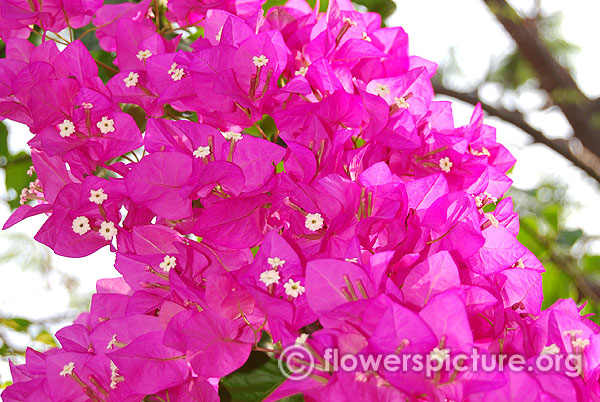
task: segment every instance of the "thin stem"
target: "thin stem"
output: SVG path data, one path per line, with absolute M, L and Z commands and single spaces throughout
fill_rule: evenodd
M 102 67 L 108 71 L 109 71 L 115 74 L 119 73 L 120 72 L 116 69 L 98 60 L 95 60 L 95 61 L 98 65 Z

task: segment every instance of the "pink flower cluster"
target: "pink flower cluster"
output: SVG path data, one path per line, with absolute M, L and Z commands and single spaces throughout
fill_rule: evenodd
M 115 253 L 119 278 L 100 280 L 89 311 L 55 334 L 62 347 L 42 353 L 28 349 L 26 365 L 11 366 L 14 384 L 2 393 L 3 401 L 140 401 L 148 395 L 172 401 L 217 401 L 218 379 L 240 368 L 266 332 L 276 352 L 300 342 L 323 363 L 323 350 L 334 347 L 344 353 L 426 354 L 441 360 L 460 353 L 519 354 L 533 360 L 540 355 L 581 356 L 581 375 L 572 378 L 564 372 L 512 371 L 475 372 L 467 359 L 461 372 L 441 370 L 432 378 L 423 373 L 379 371 L 334 372 L 319 369 L 303 381 L 285 381 L 267 400 L 272 401 L 302 392 L 306 401 L 386 401 L 409 400 L 436 401 L 599 401 L 600 341 L 599 327 L 582 316 L 573 300 L 563 300 L 542 312 L 541 263 L 515 239 L 520 226 L 510 198 L 502 198 L 512 181 L 505 175 L 515 160 L 495 139 L 495 129 L 482 123 L 482 110 L 477 107 L 468 126 L 454 127 L 450 102 L 434 101 L 430 80 L 437 66 L 408 52 L 408 37 L 401 28 L 382 28 L 379 14 L 356 12 L 348 0 L 332 0 L 326 13 L 315 12 L 304 0 L 292 0 L 263 14 L 260 1 L 234 0 L 210 1 L 170 0 L 167 6 L 149 1 L 103 6 L 100 1 L 0 1 L 0 37 L 6 41 L 6 58 L 0 61 L 0 117 L 26 124 L 35 135 L 30 143 L 36 180 L 21 194 L 23 204 L 5 224 L 6 228 L 36 213 L 49 216 L 35 238 L 62 256 L 83 257 L 107 246 Z M 86 25 L 91 20 L 96 26 L 95 34 L 104 50 L 115 53 L 119 72 L 105 85 L 99 77 L 97 64 L 80 40 L 59 48 L 51 39 L 36 47 L 25 39 L 32 23 L 50 31 Z M 179 36 L 159 34 L 156 12 L 183 27 L 203 30 L 192 46 L 180 46 Z M 147 114 L 147 125 L 142 131 L 122 105 L 136 104 Z M 255 127 L 269 115 L 278 129 L 268 136 Z M 165 110 L 181 119 L 164 119 Z

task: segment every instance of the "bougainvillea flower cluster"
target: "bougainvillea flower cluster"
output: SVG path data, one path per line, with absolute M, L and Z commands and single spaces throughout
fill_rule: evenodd
M 261 1 L 243 0 L 142 2 L 104 5 L 98 0 L 36 2 L 15 0 L 0 2 L 0 36 L 6 43 L 6 58 L 0 60 L 0 117 L 26 124 L 32 132 L 33 182 L 21 193 L 22 204 L 3 227 L 41 213 L 48 218 L 35 237 L 59 255 L 78 258 L 108 247 L 115 255 L 118 278 L 100 280 L 89 311 L 55 334 L 61 346 L 43 353 L 28 349 L 26 365 L 11 366 L 14 383 L 1 394 L 4 401 L 140 401 L 148 396 L 163 401 L 218 401 L 219 379 L 239 369 L 266 336 L 275 357 L 288 346 L 302 343 L 322 364 L 303 381 L 287 380 L 269 396 L 270 402 L 302 392 L 306 401 L 461 401 L 600 401 L 600 330 L 572 300 L 563 300 L 542 312 L 541 263 L 515 239 L 520 226 L 510 198 L 504 196 L 512 181 L 505 175 L 516 161 L 495 137 L 477 106 L 468 125 L 455 128 L 450 102 L 435 101 L 431 83 L 437 65 L 408 53 L 408 37 L 400 27 L 382 27 L 380 15 L 356 11 L 348 0 L 331 0 L 325 13 L 313 9 L 303 0 L 293 0 L 263 12 Z M 459 353 L 522 355 L 529 361 L 543 355 L 581 357 L 581 372 L 575 377 L 563 371 L 476 371 L 468 358 L 460 371 L 439 370 L 433 377 L 416 371 L 330 371 L 323 352 L 327 347 L 355 355 L 424 353 L 440 361 Z M 98 64 L 78 39 L 59 45 L 47 33 L 89 25 L 101 48 L 114 54 L 118 70 L 107 83 L 99 77 Z M 38 47 L 27 40 L 32 24 L 40 28 L 42 42 Z M 131 105 L 144 112 L 143 125 L 126 112 Z M 184 43 L 178 33 L 184 30 L 195 34 Z M 265 121 L 275 128 L 265 134 Z M 175 28 L 165 32 L 165 20 Z

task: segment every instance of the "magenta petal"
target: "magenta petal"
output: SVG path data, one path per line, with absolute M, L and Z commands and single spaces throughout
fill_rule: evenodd
M 332 259 L 311 260 L 307 265 L 306 272 L 306 283 L 308 303 L 313 310 L 317 312 L 332 310 L 334 308 L 349 301 L 345 295 L 350 296 L 353 292 L 357 297 L 361 298 L 359 282 L 367 293 L 367 296 L 373 294 L 371 280 L 366 272 L 359 265 L 344 261 Z M 344 277 L 347 277 L 352 286 L 348 285 Z
M 181 353 L 176 350 L 162 344 L 164 332 L 151 332 L 137 338 L 126 346 L 107 355 L 113 361 L 130 388 L 137 393 L 150 394 L 181 384 L 188 378 L 189 371 L 186 361 L 180 357 Z M 152 377 L 152 381 L 147 380 Z
M 190 157 L 177 152 L 163 152 L 149 155 L 134 167 L 125 180 L 127 188 L 133 200 L 146 206 L 159 216 L 169 219 L 179 219 L 191 216 L 191 200 L 182 198 L 179 191 L 188 181 L 191 174 L 192 162 Z
M 221 377 L 230 373 L 243 365 L 249 356 L 251 349 L 251 344 L 238 339 L 240 330 L 237 324 L 210 311 L 197 312 L 185 311 L 173 318 L 167 332 L 167 342 L 178 348 L 185 348 L 186 355 L 196 374 L 206 377 Z M 169 339 L 170 330 L 175 331 L 179 340 L 174 344 Z M 205 361 L 211 361 L 211 365 L 206 365 Z

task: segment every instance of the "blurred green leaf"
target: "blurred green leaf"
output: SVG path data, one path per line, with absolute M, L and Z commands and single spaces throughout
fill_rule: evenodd
M 549 307 L 559 299 L 569 298 L 572 297 L 577 299 L 577 291 L 570 278 L 564 271 L 555 264 L 550 261 L 544 261 L 544 265 L 546 272 L 542 274 L 542 281 L 544 292 L 544 297 L 542 305 L 544 309 Z
M 90 52 L 96 52 L 103 51 L 99 44 L 99 42 L 95 34 L 95 31 L 89 32 L 87 31 L 91 30 L 95 30 L 95 26 L 91 23 L 87 25 L 87 26 L 73 30 L 74 38 L 79 38 L 86 32 L 88 32 L 80 40 Z
M 7 158 L 9 157 L 8 142 L 8 130 L 4 123 L 0 122 L 0 157 L 3 156 Z M 2 166 L 1 162 L 0 166 Z
M 285 171 L 284 160 L 281 160 L 276 166 L 276 173 L 286 172 Z
M 542 211 L 543 216 L 549 224 L 551 229 L 554 233 L 558 233 L 559 229 L 559 213 L 562 207 L 558 204 L 551 204 L 545 206 Z
M 586 255 L 582 257 L 582 263 L 583 269 L 585 272 L 592 273 L 600 273 L 600 255 Z
M 27 331 L 32 323 L 31 321 L 25 319 L 19 318 L 14 318 L 10 319 L 0 319 L 0 324 L 4 326 L 14 330 L 18 332 L 27 332 Z
M 116 74 L 115 72 L 110 70 L 111 69 L 118 70 L 116 66 L 112 63 L 115 57 L 114 55 L 103 50 L 98 50 L 96 51 L 92 51 L 90 52 L 92 56 L 96 61 L 101 63 L 109 67 L 110 69 L 104 67 L 99 63 L 98 68 L 99 76 L 105 84 Z
M 546 250 L 544 245 L 540 243 L 535 234 L 538 230 L 538 223 L 536 218 L 531 216 L 524 216 L 520 218 L 521 224 L 521 229 L 518 234 L 517 239 L 526 247 L 539 258 L 544 255 Z
M 40 342 L 53 347 L 57 347 L 56 341 L 55 341 L 53 336 L 48 332 L 44 330 L 43 330 L 33 339 Z
M 381 15 L 383 22 L 396 10 L 396 4 L 391 0 L 353 0 L 354 3 L 366 7 L 368 11 L 375 12 Z
M 292 396 L 278 400 L 277 402 L 304 402 L 304 398 L 302 394 L 297 394 Z
M 5 183 L 7 190 L 14 190 L 13 196 L 8 200 L 9 204 L 12 209 L 17 208 L 20 204 L 19 197 L 22 189 L 29 186 L 31 179 L 27 174 L 27 171 L 32 164 L 30 155 L 22 151 L 15 155 L 10 155 L 7 159 L 6 166 L 4 167 L 6 174 L 5 179 Z
M 133 104 L 124 104 L 121 109 L 126 113 L 132 116 L 137 125 L 141 132 L 145 132 L 146 128 L 147 120 L 146 112 L 140 106 Z
M 517 51 L 515 51 L 506 56 L 505 58 L 500 61 L 498 67 L 490 72 L 486 80 L 502 84 L 506 88 L 513 90 L 517 89 L 530 80 L 537 78 L 535 72 L 527 60 Z
M 13 350 L 7 345 L 4 342 L 0 341 L 0 356 L 9 356 L 13 354 Z
M 563 230 L 559 232 L 556 238 L 556 242 L 564 246 L 571 247 L 580 239 L 581 239 L 584 233 L 580 228 L 575 230 Z
M 240 369 L 220 379 L 219 394 L 221 401 L 242 402 L 258 402 L 262 401 L 267 397 L 287 379 L 278 368 L 278 360 L 269 357 L 265 354 L 261 352 L 252 352 L 247 362 Z

